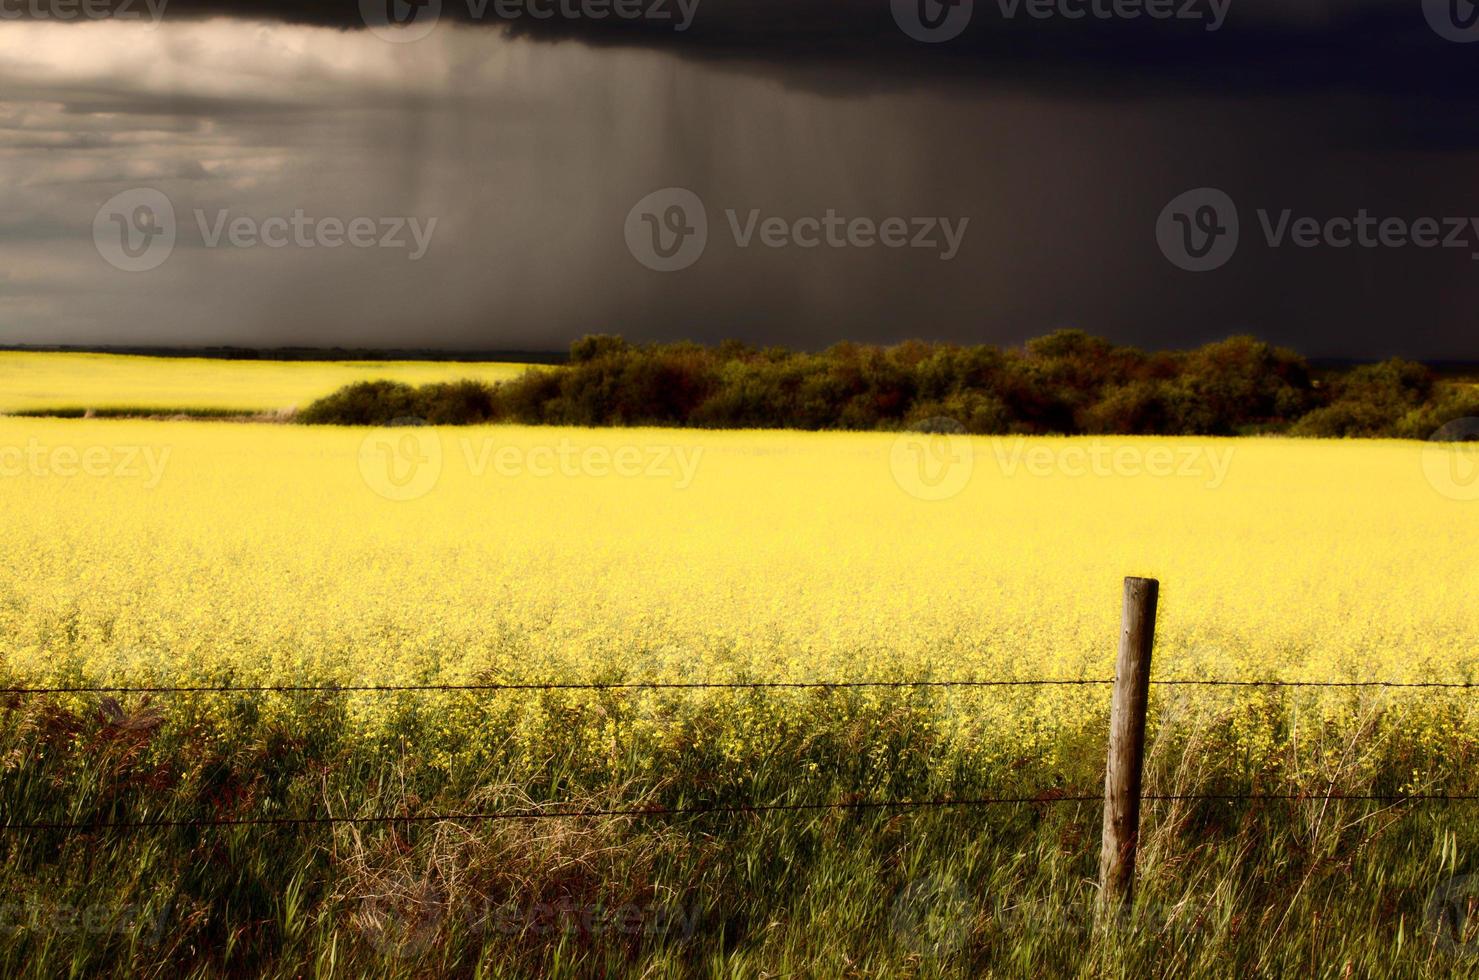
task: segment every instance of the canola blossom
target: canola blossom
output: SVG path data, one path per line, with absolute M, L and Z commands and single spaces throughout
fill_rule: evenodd
M 267 361 L 56 352 L 0 351 L 0 412 L 40 412 L 89 409 L 202 410 L 275 412 L 302 407 L 344 386 L 359 381 L 386 379 L 415 385 L 471 379 L 489 382 L 507 380 L 524 372 L 530 365 L 508 363 Z
M 0 505 L 10 518 L 0 562 L 0 661 L 11 684 L 401 684 L 570 681 L 793 681 L 1100 678 L 1112 676 L 1122 576 L 1151 575 L 1162 581 L 1155 678 L 1414 681 L 1479 679 L 1475 501 L 1436 477 L 1425 443 L 1093 438 L 484 427 L 359 429 L 234 423 L 0 418 Z M 990 758 L 1056 751 L 1056 733 L 1103 719 L 1107 687 L 944 691 L 916 702 L 943 745 Z M 619 754 L 622 739 L 748 738 L 804 701 L 704 692 L 634 695 L 635 711 L 592 721 L 591 746 Z M 1228 692 L 1169 688 L 1162 700 L 1193 716 L 1229 710 Z M 492 710 L 527 738 L 558 720 L 506 696 Z M 367 733 L 397 717 L 395 699 L 357 698 L 350 705 Z M 452 752 L 483 705 L 446 709 L 445 751 Z M 1429 740 L 1452 739 L 1476 718 L 1470 706 L 1423 728 Z M 1349 697 L 1310 701 L 1333 718 L 1352 710 Z M 719 732 L 674 723 L 677 696 L 685 718 L 729 727 Z M 1244 706 L 1265 696 L 1237 691 Z

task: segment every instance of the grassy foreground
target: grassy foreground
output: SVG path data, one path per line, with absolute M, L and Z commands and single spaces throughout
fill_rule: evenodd
M 1165 801 L 1148 805 L 1137 916 L 1111 929 L 1092 923 L 1099 806 L 1055 798 L 1100 789 L 1108 689 L 1054 688 L 221 695 L 5 697 L 0 726 L 0 811 L 6 824 L 436 814 L 572 806 L 595 809 L 1022 796 L 1036 802 L 988 807 L 380 824 L 5 831 L 0 840 L 0 962 L 8 974 L 531 976 L 989 975 L 1474 976 L 1479 803 L 1384 805 L 1324 799 L 1331 793 L 1478 792 L 1479 697 L 1472 692 L 1153 688 L 1150 794 L 1302 793 L 1302 801 Z M 0 656 L 6 684 L 187 684 L 1108 677 L 1123 574 L 1155 574 L 1164 581 L 1155 677 L 1470 681 L 1477 677 L 1473 509 L 1462 446 L 1262 440 L 1022 439 L 953 436 L 493 428 L 360 430 L 237 424 L 0 420 L 0 505 L 12 520 L 0 558 Z
M 1096 804 L 1054 801 L 1049 791 L 1040 803 L 982 808 L 663 816 L 321 827 L 236 827 L 8 832 L 0 857 L 6 900 L 0 959 L 8 975 L 547 976 L 1462 976 L 1479 974 L 1474 933 L 1476 823 L 1464 802 L 1401 808 L 1343 801 L 1154 803 L 1147 812 L 1136 912 L 1124 922 L 1095 923 L 1093 884 L 1100 812 Z M 547 732 L 539 760 L 493 747 L 451 773 L 430 768 L 414 746 L 435 736 L 437 712 L 406 703 L 401 724 L 371 748 L 343 728 L 343 712 L 331 702 L 301 702 L 275 722 L 238 726 L 228 739 L 211 734 L 222 706 L 172 709 L 162 724 L 144 710 L 67 713 L 44 704 L 7 711 L 3 738 L 10 762 L 0 792 L 4 812 L 46 820 L 195 819 L 330 812 L 343 816 L 540 808 L 539 800 L 564 799 L 591 810 L 668 803 L 814 802 L 860 795 L 923 799 L 937 793 L 1020 792 L 1060 779 L 1093 783 L 1093 726 L 1067 737 L 1075 762 L 1050 768 L 1037 761 L 930 776 L 938 746 L 928 719 L 945 705 L 901 699 L 871 707 L 824 696 L 796 704 L 748 703 L 759 714 L 805 712 L 806 728 L 755 726 L 744 759 L 725 759 L 704 735 L 703 717 L 675 705 L 548 699 L 538 707 L 562 723 Z M 1279 772 L 1267 782 L 1350 792 L 1391 786 L 1414 764 L 1473 791 L 1474 752 L 1415 755 L 1391 722 L 1411 704 L 1366 703 L 1354 732 L 1307 725 L 1294 704 L 1260 703 L 1256 714 L 1309 744 L 1256 759 Z M 1251 784 L 1235 734 L 1249 714 L 1233 707 L 1209 719 L 1161 703 L 1148 788 L 1155 793 L 1231 792 Z M 690 748 L 664 754 L 660 779 L 631 766 L 594 767 L 576 732 L 603 717 L 656 713 L 698 736 Z

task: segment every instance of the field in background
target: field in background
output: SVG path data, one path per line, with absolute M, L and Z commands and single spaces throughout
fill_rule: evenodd
M 1307 803 L 1168 802 L 1148 806 L 1136 921 L 1121 932 L 1090 936 L 1099 807 L 1053 797 L 1100 789 L 1108 688 L 1056 687 L 958 690 L 529 692 L 124 696 L 113 706 L 92 695 L 9 700 L 0 734 L 0 811 L 15 822 L 446 813 L 561 803 L 594 808 L 1022 796 L 1041 803 L 997 808 L 314 828 L 258 827 L 19 835 L 0 847 L 0 881 L 8 895 L 46 894 L 45 908 L 113 910 L 106 932 L 24 930 L 0 936 L 0 965 L 38 975 L 63 964 L 174 963 L 181 976 L 234 967 L 268 975 L 468 973 L 478 961 L 515 975 L 1370 975 L 1459 975 L 1475 961 L 1440 940 L 1432 904 L 1479 853 L 1471 804 L 1399 809 L 1319 799 L 1326 792 L 1475 792 L 1479 699 L 1466 692 L 1154 688 L 1148 793 L 1312 793 Z M 7 683 L 205 684 L 1105 678 L 1111 675 L 1123 575 L 1155 575 L 1163 582 L 1155 678 L 1459 681 L 1479 678 L 1473 477 L 1463 446 L 1401 442 L 986 437 L 526 427 L 356 429 L 197 422 L 0 419 L 0 512 L 11 515 L 0 557 L 0 661 Z M 138 922 L 163 922 L 152 943 L 138 941 Z
M 274 412 L 301 407 L 350 383 L 383 378 L 416 385 L 470 378 L 492 383 L 522 374 L 530 365 L 509 363 L 268 361 L 134 356 L 114 354 L 0 351 L 0 413 L 121 409 L 195 411 Z
M 0 446 L 36 446 L 42 460 L 0 480 L 0 508 L 13 515 L 1 577 L 0 640 L 11 669 L 138 680 L 183 676 L 408 681 L 497 673 L 795 677 L 1005 674 L 1100 675 L 1110 663 L 1121 576 L 1155 574 L 1164 582 L 1159 673 L 1300 677 L 1464 678 L 1479 663 L 1472 503 L 1443 495 L 1427 478 L 1424 444 L 1258 440 L 949 438 L 942 446 L 969 452 L 931 486 L 927 436 L 506 428 L 360 430 L 181 422 L 0 420 Z M 98 475 L 43 473 L 67 449 L 110 461 Z

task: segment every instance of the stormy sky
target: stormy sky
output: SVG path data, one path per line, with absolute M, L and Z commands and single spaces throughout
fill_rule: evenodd
M 1479 308 L 1479 42 L 1479 9 L 1458 0 L 960 0 L 516 0 L 318 2 L 182 0 L 0 0 L 0 344 L 224 344 L 553 349 L 586 332 L 613 331 L 641 340 L 725 338 L 817 348 L 841 339 L 1011 343 L 1067 325 L 1147 346 L 1184 346 L 1247 330 L 1320 356 L 1478 358 L 1473 309 Z

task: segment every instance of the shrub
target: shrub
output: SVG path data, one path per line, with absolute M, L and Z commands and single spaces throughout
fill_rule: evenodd
M 1189 353 L 1183 361 L 1180 379 L 1205 406 L 1210 420 L 1209 433 L 1233 434 L 1247 428 L 1288 421 L 1308 411 L 1315 403 L 1314 387 L 1307 362 L 1294 352 L 1274 347 L 1250 337 L 1241 336 L 1205 346 Z
M 971 433 L 1233 434 L 1275 430 L 1315 436 L 1393 436 L 1424 438 L 1450 419 L 1479 414 L 1479 388 L 1437 381 L 1426 366 L 1396 359 L 1334 375 L 1318 388 L 1304 358 L 1251 337 L 1235 337 L 1186 352 L 1143 352 L 1069 329 L 1034 340 L 1019 350 L 907 342 L 890 348 L 843 342 L 821 353 L 752 348 L 732 340 L 713 348 L 686 344 L 635 346 L 614 335 L 592 335 L 574 343 L 567 367 L 533 369 L 498 386 L 469 381 L 415 388 L 387 381 L 354 384 L 312 404 L 299 417 L 307 423 L 381 424 L 412 415 L 440 425 L 499 421 L 538 424 L 893 430 L 939 418 L 953 419 Z
M 1080 428 L 1089 433 L 1119 434 L 1203 434 L 1216 431 L 1220 425 L 1207 403 L 1183 381 L 1140 380 L 1110 388 L 1102 399 L 1082 412 L 1078 417 Z
M 583 337 L 574 342 L 571 347 L 570 358 L 571 363 L 580 363 L 598 360 L 604 357 L 624 354 L 631 349 L 626 341 L 619 335 L 594 334 Z
M 354 383 L 312 403 L 297 416 L 299 420 L 308 424 L 385 425 L 399 418 L 420 417 L 417 389 L 403 383 L 383 380 Z
M 1391 427 L 1394 421 L 1391 415 L 1377 406 L 1356 401 L 1339 401 L 1328 406 L 1317 409 L 1300 418 L 1290 429 L 1290 435 L 1332 438 L 1378 436 Z
M 459 425 L 487 423 L 498 419 L 496 390 L 487 384 L 471 380 L 463 380 L 458 382 L 433 384 L 417 389 L 418 416 L 431 424 L 446 425 Z
M 964 391 L 949 396 L 942 401 L 917 402 L 907 418 L 907 428 L 920 430 L 933 419 L 948 419 L 958 423 L 970 434 L 987 435 L 1004 434 L 1012 431 L 1014 421 L 1006 405 L 997 397 L 989 393 L 977 391 Z

